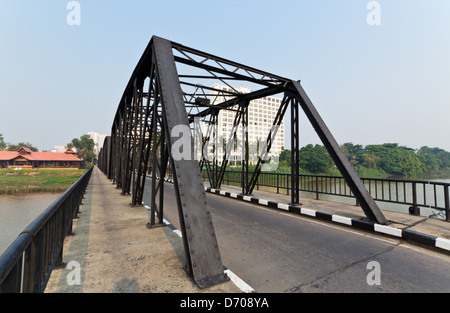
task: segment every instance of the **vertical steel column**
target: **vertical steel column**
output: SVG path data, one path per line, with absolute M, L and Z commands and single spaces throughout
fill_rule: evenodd
M 249 165 L 249 155 L 248 132 L 248 110 L 249 100 L 245 101 L 240 101 L 239 106 L 241 111 L 242 129 L 242 152 L 241 150 L 242 155 L 241 159 L 242 172 L 241 176 L 242 194 L 248 194 L 248 187 Z
M 128 165 L 129 155 L 129 143 L 130 119 L 129 114 L 130 116 L 129 108 L 127 103 L 127 99 L 125 99 L 125 103 L 123 113 L 123 122 L 122 141 L 120 157 L 121 157 L 121 186 L 120 186 L 122 190 L 121 195 L 125 195 L 127 188 Z
M 294 97 L 290 97 L 291 115 L 291 204 L 299 204 L 299 148 L 299 107 L 298 103 Z
M 142 113 L 142 99 L 143 95 L 142 88 L 143 82 L 138 81 L 136 77 L 134 84 L 133 99 L 134 122 L 133 120 L 132 135 L 131 158 L 130 162 L 131 170 L 130 180 L 131 197 L 131 205 L 134 206 L 137 204 L 136 197 L 137 192 L 140 188 L 138 183 L 138 179 L 140 163 L 139 164 L 140 159 L 141 151 L 139 151 L 141 139 L 143 136 L 142 132 L 143 128 Z
M 450 222 L 450 201 L 449 190 L 450 186 L 446 184 L 443 185 L 444 193 L 445 210 L 446 220 L 448 222 Z
M 158 135 L 157 121 L 158 119 L 158 109 L 157 105 L 153 105 L 152 122 L 153 127 L 151 139 L 152 153 L 151 161 L 152 167 L 152 186 L 151 203 L 150 208 L 151 206 L 151 212 L 150 225 L 153 227 L 155 224 L 155 216 L 158 209 L 157 208 L 156 200 L 157 196 L 157 182 L 158 180 L 157 175 L 157 171 L 158 163 L 157 165 Z M 160 133 L 160 136 L 164 136 L 164 135 Z
M 115 165 L 116 171 L 116 188 L 121 190 L 122 186 L 122 158 L 124 151 L 124 128 L 125 120 L 124 115 L 125 111 L 123 103 L 121 103 L 122 108 L 119 107 L 119 111 L 118 132 L 118 136 L 116 146 L 116 156 L 115 160 L 116 166 Z
M 211 114 L 206 136 L 203 140 L 202 145 L 202 160 L 201 169 L 204 163 L 206 169 L 211 188 L 218 188 L 217 183 L 217 179 L 216 175 L 217 169 L 216 154 L 217 154 L 218 118 L 219 110 L 216 110 Z M 209 155 L 209 144 L 211 139 L 213 140 L 212 151 L 212 160 L 210 160 Z
M 116 169 L 115 162 L 116 158 L 118 155 L 116 150 L 117 140 L 118 135 L 117 134 L 118 129 L 117 124 L 117 118 L 113 121 L 113 126 L 111 132 L 111 137 L 110 158 L 110 176 L 107 178 L 111 179 L 113 184 L 116 184 Z
M 130 195 L 132 175 L 133 173 L 133 156 L 134 134 L 134 128 L 135 126 L 133 122 L 134 118 L 134 107 L 133 105 L 134 97 L 132 97 L 128 106 L 127 107 L 128 114 L 127 117 L 127 130 L 126 153 L 126 157 L 124 158 L 125 164 L 124 173 L 125 171 L 125 176 L 124 181 L 125 183 L 122 190 L 122 195 Z

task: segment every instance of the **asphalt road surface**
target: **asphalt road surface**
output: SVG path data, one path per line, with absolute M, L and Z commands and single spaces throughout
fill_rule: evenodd
M 450 255 L 377 234 L 314 219 L 282 212 L 253 204 L 207 193 L 208 206 L 212 215 L 223 263 L 228 268 L 253 288 L 258 293 L 326 292 L 351 293 L 360 292 L 368 293 L 375 292 L 450 292 Z M 179 221 L 173 185 L 165 184 L 164 216 L 179 230 Z M 143 198 L 146 203 L 151 202 L 148 187 Z

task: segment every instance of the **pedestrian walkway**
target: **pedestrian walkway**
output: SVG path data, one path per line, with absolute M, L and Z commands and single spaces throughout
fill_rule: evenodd
M 168 227 L 150 229 L 146 227 L 149 217 L 145 206 L 130 207 L 130 196 L 121 196 L 119 191 L 105 176 L 99 169 L 95 168 L 77 219 L 74 220 L 73 233 L 66 238 L 63 256 L 64 267 L 53 271 L 46 289 L 46 293 L 112 293 L 117 292 L 124 293 L 128 292 L 139 293 L 237 293 L 242 292 L 232 280 L 204 289 L 200 289 L 187 274 L 183 268 L 183 246 L 180 238 Z

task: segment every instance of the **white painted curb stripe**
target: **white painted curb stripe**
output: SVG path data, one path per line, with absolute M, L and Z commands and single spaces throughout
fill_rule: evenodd
M 288 205 L 279 203 L 278 206 L 279 209 L 283 209 L 284 210 L 289 211 L 289 207 Z
M 302 208 L 301 209 L 301 214 L 307 215 L 309 216 L 316 217 L 316 211 L 310 209 Z
M 251 201 L 251 197 L 247 196 L 243 196 L 243 200 L 251 202 L 249 201 Z
M 442 238 L 436 238 L 436 244 L 435 242 L 436 247 L 441 248 L 446 250 L 450 250 L 450 240 Z
M 225 272 L 235 285 L 244 292 L 247 293 L 253 293 L 256 291 L 236 275 L 231 271 L 228 268 Z
M 332 217 L 332 221 L 352 226 L 352 219 L 350 218 L 337 215 L 333 215 Z
M 380 232 L 386 234 L 391 235 L 402 238 L 402 230 L 400 229 L 395 228 L 378 224 L 376 224 L 375 223 L 374 228 L 376 232 Z
M 268 205 L 268 201 L 267 200 L 259 199 L 259 204 L 266 205 Z

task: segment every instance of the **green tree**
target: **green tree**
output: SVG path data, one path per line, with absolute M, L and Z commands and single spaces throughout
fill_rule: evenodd
M 290 166 L 291 164 L 291 151 L 288 149 L 284 149 L 283 147 L 282 151 L 279 156 L 279 165 L 282 166 Z
M 36 152 L 38 151 L 38 148 L 34 146 L 30 143 L 19 142 L 18 144 L 12 144 L 8 145 L 7 151 L 16 151 L 20 149 L 21 147 L 25 147 L 30 149 L 31 151 Z
M 356 146 L 352 143 L 344 143 L 341 147 L 342 150 L 352 165 L 354 166 L 358 164 L 363 162 L 363 157 L 364 151 L 363 146 L 358 144 Z
M 423 169 L 422 164 L 419 157 L 418 157 L 413 149 L 406 147 L 400 146 L 394 143 L 387 143 L 380 145 L 369 145 L 365 147 L 366 154 L 375 156 L 379 158 L 377 165 L 388 174 L 408 176 L 423 174 Z
M 301 148 L 299 151 L 300 162 L 299 163 L 300 167 L 312 173 L 325 173 L 333 167 L 333 161 L 329 155 L 325 147 L 320 145 L 314 145 L 310 144 Z
M 90 167 L 97 163 L 95 162 L 97 161 L 96 156 L 94 152 L 94 148 L 95 144 L 93 140 L 94 139 L 91 139 L 89 135 L 85 134 L 78 139 L 79 138 L 74 138 L 71 143 L 67 144 L 68 149 L 69 148 L 74 148 L 77 150 L 76 154 L 85 162 L 85 166 Z
M 442 167 L 441 166 L 442 162 L 432 154 L 417 154 L 420 160 L 424 171 L 426 172 L 435 171 Z
M 376 155 L 376 154 L 372 152 L 370 153 L 366 153 L 362 154 L 362 157 L 367 168 L 377 169 L 379 161 L 380 160 L 380 156 Z
M 4 138 L 2 134 L 0 134 L 0 150 L 4 150 L 7 146 L 5 142 L 4 143 Z
M 433 156 L 440 161 L 440 168 L 445 169 L 450 167 L 450 152 L 448 152 L 442 149 L 435 147 L 436 148 L 432 148 L 425 146 L 419 149 L 417 153 L 419 155 L 429 155 Z

